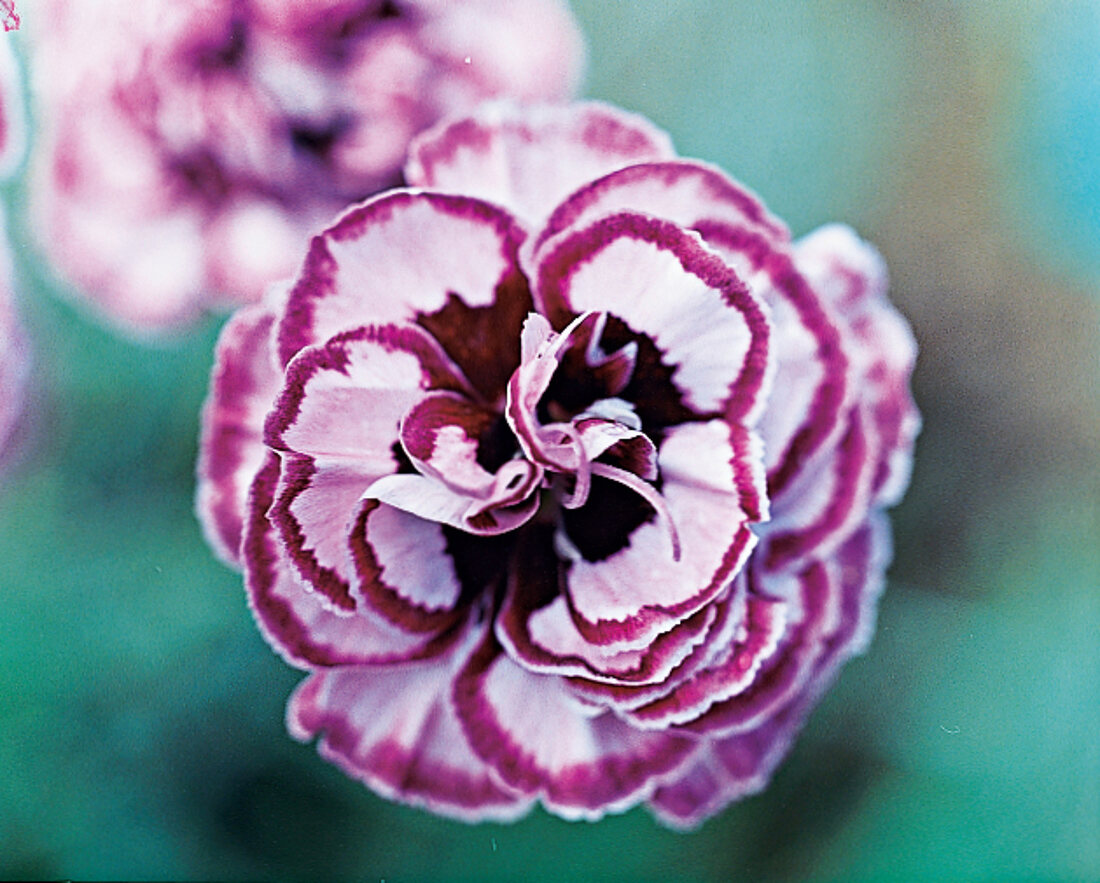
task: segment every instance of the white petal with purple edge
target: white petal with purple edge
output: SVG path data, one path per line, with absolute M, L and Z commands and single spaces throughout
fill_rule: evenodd
M 643 118 L 594 101 L 566 106 L 539 105 L 528 107 L 522 116 L 507 101 L 484 104 L 473 115 L 443 124 L 420 135 L 412 144 L 405 174 L 410 184 L 463 193 L 503 205 L 529 221 L 542 221 L 564 197 L 585 183 L 626 165 L 674 156 L 670 138 Z
M 319 667 L 395 662 L 435 656 L 453 642 L 454 635 L 427 637 L 399 629 L 361 610 L 352 615 L 338 615 L 315 593 L 306 591 L 282 552 L 282 545 L 265 515 L 272 502 L 279 466 L 276 455 L 270 454 L 253 485 L 249 501 L 249 516 L 241 548 L 250 607 L 263 634 L 274 649 L 290 664 L 307 670 Z
M 508 213 L 477 199 L 401 190 L 388 192 L 348 211 L 320 236 L 314 238 L 301 277 L 293 289 L 279 331 L 280 357 L 286 362 L 301 348 L 363 324 L 365 316 L 375 323 L 402 323 L 443 308 L 449 295 L 456 295 L 471 308 L 493 304 L 499 287 L 516 273 L 516 252 L 525 234 Z
M 739 476 L 734 472 L 728 425 L 721 421 L 680 425 L 669 432 L 661 445 L 658 461 L 664 481 L 662 493 L 683 547 L 678 561 L 670 553 L 667 529 L 657 521 L 646 522 L 632 532 L 627 545 L 603 561 L 574 560 L 567 577 L 569 601 L 585 637 L 623 649 L 641 647 L 717 596 L 734 577 L 755 543 L 738 488 Z
M 758 412 L 766 390 L 769 367 L 769 324 L 766 307 L 747 290 L 732 270 L 719 257 L 704 247 L 698 237 L 672 224 L 639 215 L 624 213 L 604 218 L 555 241 L 538 256 L 536 295 L 550 318 L 600 309 L 622 320 L 632 330 L 650 337 L 673 372 L 673 381 L 686 405 L 702 415 L 734 407 L 740 419 L 751 420 Z
M 582 226 L 604 215 L 627 211 L 643 213 L 671 221 L 687 229 L 718 224 L 751 230 L 778 244 L 790 240 L 786 227 L 769 213 L 759 198 L 715 167 L 697 161 L 670 159 L 665 161 L 640 163 L 611 173 L 601 178 L 588 178 L 589 182 L 557 207 L 531 246 L 539 250 L 552 238 L 568 228 Z
M 701 743 L 667 733 L 648 733 L 634 729 L 609 713 L 593 715 L 592 708 L 583 709 L 558 677 L 534 675 L 515 664 L 492 641 L 483 642 L 455 681 L 454 695 L 462 728 L 476 754 L 492 766 L 505 785 L 539 798 L 548 809 L 565 818 L 595 820 L 608 813 L 620 812 L 646 796 L 663 780 L 677 774 L 691 759 Z
M 196 510 L 207 540 L 222 559 L 233 566 L 240 566 L 239 550 L 249 485 L 265 459 L 267 451 L 262 441 L 262 428 L 264 417 L 277 393 L 281 379 L 274 361 L 274 353 L 267 359 L 275 316 L 265 304 L 240 310 L 223 327 L 215 351 L 210 390 L 202 410 L 196 497 Z
M 287 727 L 295 738 L 306 742 L 321 733 L 318 749 L 323 756 L 386 797 L 469 822 L 485 820 L 512 821 L 526 814 L 533 800 L 501 784 L 488 765 L 471 751 L 453 709 L 450 692 L 455 663 L 462 655 L 456 650 L 439 660 L 380 667 L 350 667 L 314 674 L 296 689 L 287 710 Z

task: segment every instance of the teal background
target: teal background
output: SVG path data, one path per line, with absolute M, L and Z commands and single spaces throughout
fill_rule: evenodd
M 765 793 L 732 807 L 691 835 L 668 833 L 640 809 L 596 824 L 567 824 L 538 811 L 513 826 L 465 826 L 381 801 L 285 735 L 284 700 L 299 677 L 267 649 L 251 622 L 237 576 L 211 558 L 191 513 L 197 419 L 220 317 L 156 347 L 123 340 L 81 310 L 35 254 L 25 230 L 22 181 L 7 187 L 22 314 L 36 352 L 29 399 L 0 486 L 0 877 L 21 879 L 638 880 L 1100 880 L 1100 8 L 1096 3 L 1031 0 L 747 0 L 575 0 L 574 7 L 591 43 L 587 93 L 644 113 L 671 132 L 681 153 L 715 162 L 762 194 L 798 235 L 832 219 L 848 221 L 881 248 L 892 270 L 894 300 L 911 320 L 922 349 L 914 386 L 925 420 L 911 492 L 895 513 L 897 555 L 870 650 L 845 668 Z

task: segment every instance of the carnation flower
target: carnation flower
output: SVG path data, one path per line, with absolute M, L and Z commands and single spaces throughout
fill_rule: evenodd
M 254 301 L 267 284 L 293 273 L 301 242 L 349 204 L 397 182 L 411 137 L 446 113 L 466 111 L 487 97 L 506 94 L 524 99 L 566 98 L 576 87 L 583 56 L 579 33 L 563 0 L 314 0 L 296 5 L 280 0 L 44 0 L 38 18 L 34 87 L 42 130 L 31 194 L 38 239 L 57 268 L 109 317 L 141 333 L 186 323 L 208 306 Z
M 252 610 L 267 640 L 289 663 L 310 672 L 289 703 L 288 729 L 380 794 L 466 820 L 516 818 L 536 802 L 562 817 L 592 819 L 645 802 L 666 824 L 690 828 L 731 801 L 761 788 L 840 664 L 866 645 L 890 550 L 885 508 L 906 486 L 917 416 L 907 388 L 916 350 L 906 324 L 886 299 L 883 261 L 847 227 L 829 226 L 796 243 L 754 195 L 710 165 L 676 158 L 667 137 L 643 120 L 597 103 L 521 110 L 495 103 L 417 139 L 405 172 L 411 185 L 358 204 L 313 239 L 297 279 L 231 318 L 221 337 L 203 423 L 198 509 L 210 541 L 227 561 L 242 568 Z

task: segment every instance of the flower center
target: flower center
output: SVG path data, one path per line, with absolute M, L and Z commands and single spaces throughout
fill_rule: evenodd
M 521 362 L 508 383 L 505 415 L 527 459 L 545 470 L 560 506 L 567 510 L 583 508 L 591 493 L 593 476 L 616 482 L 639 496 L 668 528 L 673 557 L 680 559 L 679 537 L 665 501 L 652 482 L 658 478 L 656 448 L 645 434 L 632 404 L 614 395 L 625 388 L 633 373 L 637 347 L 632 343 L 609 355 L 598 348 L 607 315 L 591 312 L 580 315 L 559 336 L 542 315 L 529 314 L 521 336 Z M 582 351 L 586 370 L 604 373 L 611 395 L 595 402 L 570 419 L 548 407 L 550 414 L 564 418 L 545 423 L 539 420 L 539 406 L 566 353 L 573 348 Z
M 557 335 L 543 316 L 530 314 L 522 328 L 520 364 L 508 381 L 503 416 L 459 392 L 444 390 L 429 392 L 405 414 L 400 427 L 400 445 L 416 473 L 400 472 L 376 480 L 366 492 L 366 496 L 477 536 L 494 536 L 514 530 L 536 517 L 556 522 L 559 553 L 569 560 L 605 558 L 622 546 L 638 525 L 656 516 L 667 529 L 673 559 L 680 560 L 680 540 L 666 501 L 655 483 L 659 481 L 657 452 L 632 404 L 617 396 L 631 381 L 637 350 L 632 342 L 608 356 L 597 345 L 607 318 L 601 313 L 585 313 Z M 604 395 L 574 415 L 555 401 L 544 401 L 548 388 L 567 356 L 581 355 L 583 371 L 592 373 Z

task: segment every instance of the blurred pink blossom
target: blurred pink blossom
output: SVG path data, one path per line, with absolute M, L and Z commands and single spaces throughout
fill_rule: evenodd
M 381 794 L 466 820 L 518 818 L 536 801 L 562 817 L 592 819 L 645 802 L 667 825 L 688 827 L 764 785 L 840 664 L 867 644 L 891 546 L 884 510 L 905 489 L 918 418 L 907 388 L 916 350 L 907 325 L 886 299 L 886 273 L 879 255 L 846 227 L 830 226 L 796 242 L 754 195 L 710 165 L 676 158 L 667 137 L 643 120 L 599 104 L 519 109 L 499 102 L 420 136 L 405 171 L 410 185 L 356 205 L 315 238 L 294 282 L 234 316 L 222 332 L 203 422 L 197 511 L 219 555 L 243 569 L 250 603 L 264 636 L 288 662 L 310 673 L 289 702 L 289 730 Z
M 296 4 L 280 0 L 106 0 L 43 0 L 34 31 L 35 94 L 41 130 L 31 204 L 40 244 L 59 271 L 113 319 L 139 333 L 184 324 L 207 306 L 255 301 L 269 282 L 295 272 L 307 237 L 349 203 L 398 182 L 409 139 L 445 113 L 463 111 L 486 97 L 505 94 L 528 100 L 568 97 L 578 84 L 583 52 L 578 30 L 563 0 L 322 0 Z

